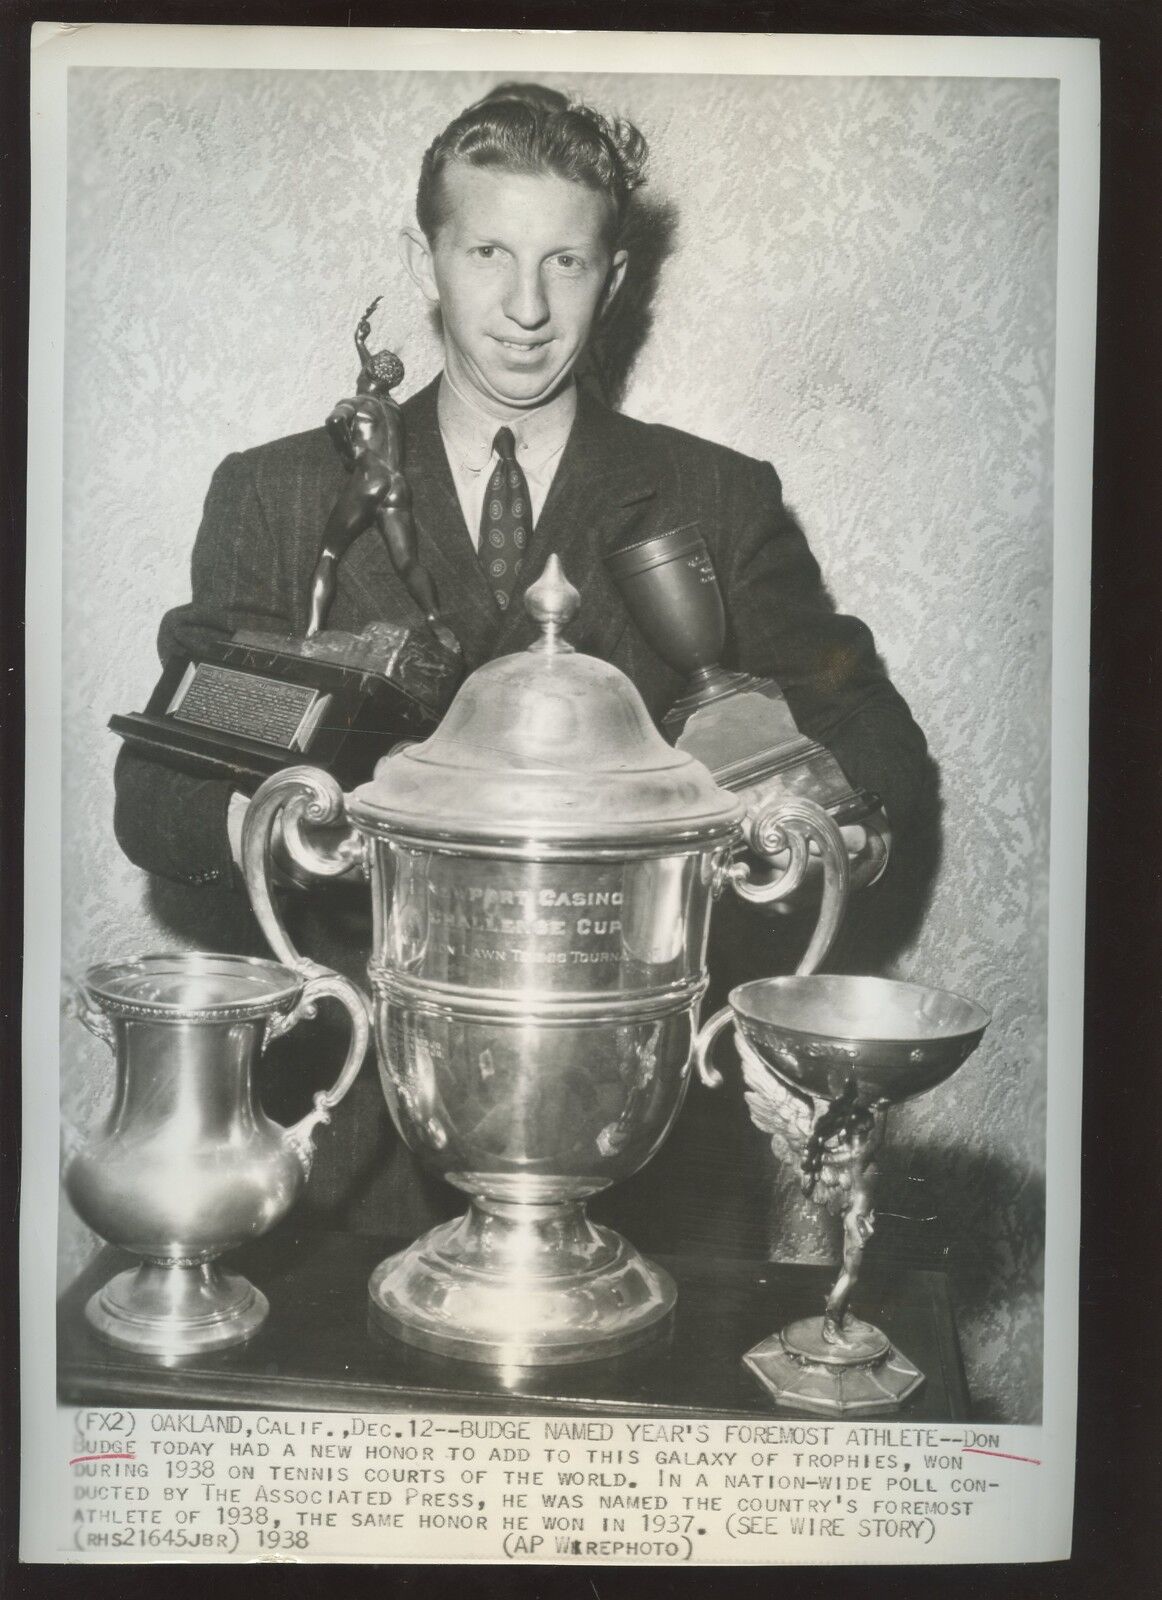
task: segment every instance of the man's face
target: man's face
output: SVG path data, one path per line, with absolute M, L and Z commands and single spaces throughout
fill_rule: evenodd
M 622 281 L 626 254 L 609 246 L 610 202 L 603 194 L 551 174 L 523 174 L 453 162 L 443 173 L 444 218 L 433 241 L 410 229 L 403 240 L 405 262 L 424 292 L 442 311 L 447 372 L 462 392 L 501 414 L 515 414 L 541 404 L 558 391 L 580 357 L 597 316 Z

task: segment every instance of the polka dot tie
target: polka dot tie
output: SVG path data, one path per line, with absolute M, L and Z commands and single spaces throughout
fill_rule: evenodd
M 479 553 L 497 604 L 502 612 L 509 608 L 532 529 L 532 514 L 527 481 L 515 457 L 515 441 L 511 428 L 501 427 L 494 437 L 493 448 L 498 458 L 489 480 L 482 509 Z

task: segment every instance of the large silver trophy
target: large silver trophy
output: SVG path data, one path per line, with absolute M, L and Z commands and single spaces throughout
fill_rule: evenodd
M 402 1136 L 438 1173 L 472 1197 L 466 1216 L 434 1230 L 376 1268 L 369 1287 L 372 1318 L 403 1341 L 456 1357 L 502 1365 L 561 1363 L 617 1353 L 648 1337 L 675 1304 L 674 1283 L 616 1233 L 589 1223 L 584 1199 L 636 1171 L 660 1146 L 684 1099 L 706 974 L 706 943 L 712 900 L 727 883 L 751 901 L 781 898 L 785 881 L 754 882 L 743 845 L 768 858 L 796 843 L 789 879 L 798 879 L 808 837 L 816 841 L 827 871 L 819 922 L 804 964 L 819 962 L 838 928 L 847 887 L 847 860 L 839 830 L 818 804 L 795 797 L 743 820 L 743 806 L 694 757 L 665 743 L 631 682 L 613 666 L 574 651 L 561 635 L 579 599 L 553 556 L 525 601 L 543 633 L 529 651 L 492 660 L 470 676 L 432 737 L 384 757 L 372 781 L 345 796 L 322 770 L 298 767 L 268 779 L 250 804 L 243 836 L 244 869 L 254 909 L 274 951 L 291 966 L 298 962 L 272 892 L 271 841 L 277 824 L 290 857 L 307 873 L 334 874 L 362 861 L 372 882 L 373 944 L 369 965 L 379 1068 L 391 1114 Z M 339 846 L 323 845 L 308 825 L 344 821 L 349 827 Z
M 875 1155 L 883 1140 L 889 1107 L 924 1094 L 951 1076 L 975 1050 L 991 1018 L 979 1005 L 958 995 L 920 985 L 866 976 L 817 975 L 756 980 L 732 990 L 728 1004 L 706 1023 L 695 1043 L 698 1073 L 710 1088 L 722 1083 L 709 1055 L 717 1035 L 733 1023 L 752 1121 L 771 1136 L 775 1153 L 800 1165 L 804 1193 L 843 1219 L 843 1264 L 821 1315 L 793 1322 L 749 1351 L 743 1359 L 765 1388 L 780 1404 L 824 1416 L 863 1415 L 894 1411 L 925 1382 L 923 1373 L 880 1329 L 855 1315 L 849 1306 L 874 1226 Z

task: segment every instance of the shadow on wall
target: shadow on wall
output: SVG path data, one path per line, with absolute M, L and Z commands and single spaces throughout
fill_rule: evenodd
M 880 882 L 851 897 L 844 924 L 826 961 L 828 971 L 872 975 L 886 973 L 903 953 L 913 947 L 929 910 L 943 855 L 943 802 L 938 764 L 929 756 L 924 802 L 904 838 L 893 851 L 888 868 Z
M 654 320 L 653 307 L 664 263 L 674 251 L 678 226 L 677 207 L 666 199 L 639 197 L 631 208 L 620 241 L 628 253 L 628 266 L 621 288 L 598 325 L 578 377 L 579 384 L 589 386 L 603 402 L 615 409 L 621 407 L 634 365 L 649 336 Z
M 934 1262 L 946 1268 L 956 1323 L 969 1374 L 973 1419 L 1033 1424 L 1041 1421 L 1044 1320 L 1045 1185 L 1043 1176 L 990 1151 L 928 1141 L 911 1133 L 884 1147 L 877 1205 L 877 1227 L 883 1250 L 899 1257 L 915 1256 L 924 1264 Z M 935 1222 L 915 1220 L 934 1215 Z
M 910 1130 L 896 1134 L 890 1132 L 878 1159 L 877 1215 L 890 1221 L 897 1252 L 947 1260 L 960 1304 L 971 1317 L 985 1317 L 1004 1284 L 1039 1291 L 1043 1275 L 1045 1188 L 1043 1175 L 989 1150 L 931 1140 Z
M 940 767 L 929 751 L 919 780 L 916 806 L 904 834 L 897 834 L 886 872 L 876 884 L 850 898 L 842 927 L 824 964 L 825 970 L 860 975 L 888 975 L 894 963 L 913 946 L 929 910 L 943 857 L 943 822 L 944 806 Z M 785 942 L 794 953 L 790 966 L 747 971 L 746 977 L 733 977 L 733 983 L 771 975 L 771 971 L 793 971 L 810 938 L 812 924 L 804 913 L 789 916 Z M 783 504 L 788 523 L 811 544 L 795 509 Z M 828 610 L 837 611 L 834 598 L 824 582 L 821 596 Z M 877 665 L 887 678 L 887 666 L 877 653 Z

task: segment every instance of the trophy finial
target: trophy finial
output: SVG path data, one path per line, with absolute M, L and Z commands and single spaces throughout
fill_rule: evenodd
M 542 635 L 531 648 L 535 650 L 565 652 L 572 651 L 573 647 L 559 637 L 561 630 L 573 619 L 580 602 L 580 593 L 567 579 L 558 556 L 554 554 L 549 557 L 539 578 L 527 590 L 524 597 L 525 610 L 530 617 L 543 628 Z
M 354 340 L 362 364 L 356 392 L 372 394 L 384 398 L 401 383 L 405 375 L 404 365 L 398 355 L 387 349 L 371 354 L 366 343 L 371 331 L 371 317 L 383 298 L 378 295 L 362 314 L 355 331 Z

